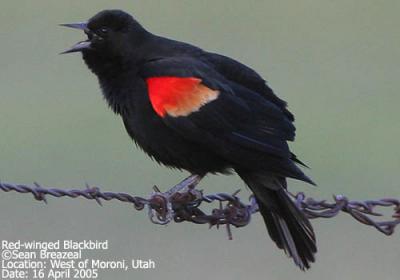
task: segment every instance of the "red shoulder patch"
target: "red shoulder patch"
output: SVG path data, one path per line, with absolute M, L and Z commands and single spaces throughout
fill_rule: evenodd
M 213 90 L 202 84 L 200 79 L 193 77 L 184 78 L 182 77 L 172 77 L 166 76 L 164 77 L 154 77 L 146 79 L 150 101 L 155 111 L 159 116 L 163 117 L 167 114 L 174 117 L 186 116 L 200 109 L 204 105 L 218 98 L 219 93 L 217 90 Z

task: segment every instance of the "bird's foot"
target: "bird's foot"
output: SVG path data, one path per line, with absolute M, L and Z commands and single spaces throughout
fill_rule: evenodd
M 154 191 L 155 191 L 151 197 L 149 207 L 149 216 L 152 222 L 158 224 L 167 224 L 174 219 L 174 210 L 172 207 L 172 200 L 177 201 L 184 199 L 185 200 L 188 198 L 182 196 L 183 192 L 189 190 L 193 190 L 203 177 L 203 176 L 193 174 L 182 181 L 164 193 L 160 191 L 157 186 L 154 186 Z M 195 195 L 196 198 L 199 195 Z M 189 198 L 192 200 L 194 198 Z

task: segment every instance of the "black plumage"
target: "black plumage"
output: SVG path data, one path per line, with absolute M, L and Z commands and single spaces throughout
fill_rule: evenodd
M 158 162 L 171 167 L 182 169 L 202 176 L 208 173 L 228 173 L 233 169 L 246 183 L 255 195 L 270 235 L 280 249 L 284 249 L 301 269 L 306 269 L 313 260 L 316 249 L 314 232 L 310 223 L 288 196 L 286 182 L 287 177 L 313 183 L 296 164 L 301 163 L 289 149 L 287 142 L 295 139 L 294 117 L 288 110 L 285 102 L 278 98 L 262 78 L 252 69 L 230 58 L 218 54 L 207 52 L 195 46 L 154 35 L 146 30 L 127 13 L 117 10 L 108 10 L 98 13 L 87 22 L 65 25 L 84 30 L 89 40 L 78 43 L 66 52 L 82 52 L 84 61 L 98 78 L 104 96 L 111 108 L 121 116 L 128 133 L 143 150 Z M 149 90 L 153 81 L 155 90 Z M 179 88 L 185 88 L 187 92 L 180 92 Z

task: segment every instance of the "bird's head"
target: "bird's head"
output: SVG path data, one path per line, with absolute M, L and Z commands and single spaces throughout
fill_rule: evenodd
M 81 30 L 87 35 L 87 40 L 81 41 L 76 44 L 62 53 L 66 53 L 83 52 L 83 57 L 90 68 L 94 68 L 90 64 L 103 62 L 116 61 L 122 57 L 134 57 L 135 48 L 139 47 L 149 33 L 129 14 L 120 10 L 105 10 L 98 13 L 87 21 L 67 24 L 60 24 L 63 26 Z

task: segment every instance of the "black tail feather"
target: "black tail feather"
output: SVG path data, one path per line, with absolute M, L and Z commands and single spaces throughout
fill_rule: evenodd
M 310 263 L 315 261 L 314 255 L 317 251 L 315 237 L 312 226 L 306 217 L 297 207 L 289 196 L 286 190 L 286 179 L 280 178 L 254 173 L 248 173 L 238 172 L 254 193 L 259 206 L 260 212 L 264 219 L 268 231 L 271 238 L 279 248 L 284 250 L 289 257 L 293 258 L 295 264 L 303 270 L 310 268 Z

